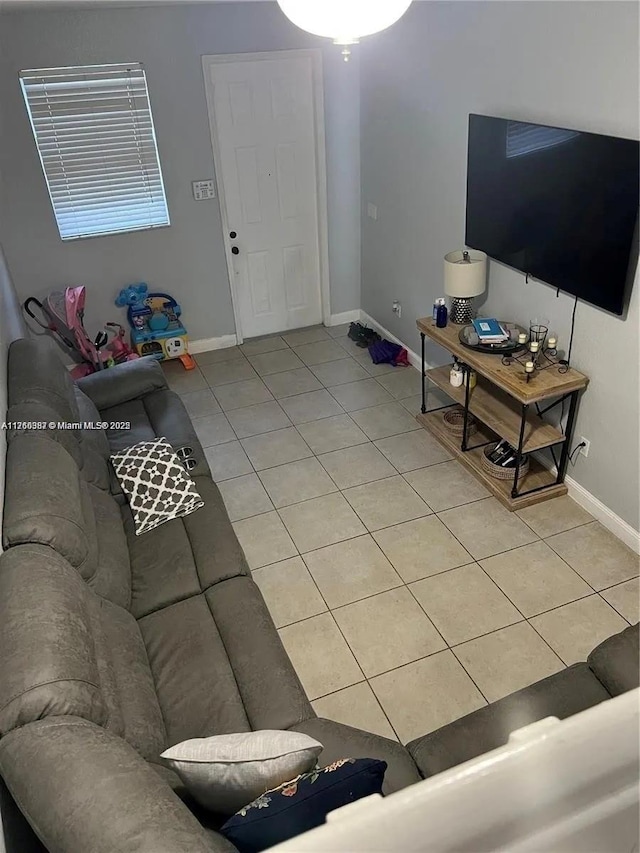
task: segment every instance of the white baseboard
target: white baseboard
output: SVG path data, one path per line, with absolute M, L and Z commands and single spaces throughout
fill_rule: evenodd
M 607 529 L 636 553 L 640 555 L 640 532 L 636 530 L 591 493 L 583 486 L 570 476 L 566 475 L 564 482 L 567 487 L 569 496 L 580 506 L 588 512 Z M 541 451 L 534 453 L 535 459 L 555 475 L 558 469 Z
M 197 354 L 213 350 L 235 346 L 237 342 L 236 334 L 209 338 L 189 340 L 189 352 L 192 354 Z
M 359 321 L 361 316 L 361 311 L 357 308 L 352 310 L 330 315 L 329 320 L 323 325 L 330 326 L 335 326 Z
M 406 349 L 408 355 L 409 361 L 416 369 L 421 370 L 421 357 L 415 352 L 409 348 L 399 339 L 380 324 L 373 318 L 361 309 L 360 314 L 360 320 L 366 325 L 372 328 L 379 333 L 382 337 L 395 343 Z
M 640 532 L 636 530 L 570 476 L 565 476 L 565 483 L 568 488 L 568 494 L 575 502 L 592 515 L 606 528 L 637 554 L 640 554 Z
M 579 505 L 588 512 L 606 528 L 636 553 L 640 555 L 640 532 L 636 530 L 586 489 L 571 477 L 565 476 L 569 496 Z M 421 369 L 421 360 L 419 355 L 410 349 L 400 340 L 365 312 L 361 311 L 360 316 L 361 321 L 374 329 L 385 338 L 406 348 L 410 363 L 419 370 Z M 548 467 L 548 460 L 536 453 L 536 458 Z M 427 369 L 432 365 L 426 364 Z

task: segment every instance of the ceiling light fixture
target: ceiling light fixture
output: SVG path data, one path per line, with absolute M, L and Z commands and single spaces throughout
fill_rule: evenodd
M 406 11 L 412 0 L 278 0 L 278 4 L 285 15 L 297 26 L 314 35 L 333 39 L 334 43 L 343 46 L 342 55 L 347 62 L 351 53 L 348 46 L 358 42 L 360 38 L 383 30 L 395 23 Z

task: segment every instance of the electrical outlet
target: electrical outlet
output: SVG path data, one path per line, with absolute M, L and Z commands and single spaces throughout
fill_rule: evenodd
M 392 304 L 392 312 L 396 314 L 399 318 L 401 317 L 402 309 L 401 303 L 398 300 L 394 300 Z
M 588 457 L 590 448 L 590 441 L 581 435 L 579 443 L 580 444 L 584 443 L 584 446 L 581 447 L 579 453 L 585 457 Z

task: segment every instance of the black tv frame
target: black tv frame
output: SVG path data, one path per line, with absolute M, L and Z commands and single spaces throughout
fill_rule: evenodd
M 549 281 L 536 269 L 516 265 L 502 255 L 492 253 L 487 245 L 482 245 L 483 241 L 474 239 L 474 234 L 469 235 L 470 179 L 471 145 L 472 123 L 475 118 L 498 122 L 507 125 L 508 121 L 521 125 L 528 125 L 532 128 L 544 128 L 568 134 L 576 134 L 635 143 L 638 150 L 639 176 L 638 187 L 638 202 L 640 206 L 640 141 L 574 129 L 523 121 L 513 118 L 507 118 L 470 113 L 468 117 L 466 194 L 465 225 L 465 244 L 471 248 L 486 252 L 490 258 L 509 268 L 522 273 L 529 279 L 535 279 L 555 289 L 572 295 L 581 300 L 615 316 L 626 316 L 637 268 L 640 242 L 640 217 L 636 212 L 635 229 L 630 245 L 630 250 L 625 283 L 620 290 L 618 299 L 598 302 L 585 295 L 578 285 L 572 286 L 565 281 Z

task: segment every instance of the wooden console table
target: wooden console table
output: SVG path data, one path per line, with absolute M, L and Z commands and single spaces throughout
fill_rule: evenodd
M 588 385 L 588 378 L 571 367 L 564 375 L 554 367 L 535 372 L 528 383 L 522 364 L 516 361 L 509 365 L 503 364 L 500 355 L 482 353 L 463 346 L 458 337 L 461 326 L 451 324 L 439 329 L 431 317 L 416 321 L 421 337 L 422 378 L 422 407 L 417 419 L 509 509 L 513 511 L 568 492 L 564 481 L 580 392 Z M 470 388 L 468 369 L 463 387 L 453 387 L 448 379 L 451 365 L 425 370 L 425 336 L 437 343 L 478 374 L 476 388 Z M 518 451 L 513 479 L 500 480 L 490 476 L 482 466 L 483 447 L 502 438 L 506 439 Z M 461 441 L 446 428 L 443 421 L 442 410 L 457 403 L 465 408 L 465 427 Z M 569 398 L 569 409 L 565 432 L 545 421 L 543 414 Z M 426 411 L 428 380 L 452 398 L 453 404 Z M 535 458 L 533 451 L 550 448 L 557 470 L 556 475 Z M 473 446 L 469 445 L 467 422 L 469 411 L 478 420 L 478 430 L 473 436 Z M 529 470 L 524 474 L 520 473 L 522 454 L 529 454 Z M 560 458 L 556 458 L 555 447 L 561 445 Z M 547 405 L 541 408 L 539 404 L 546 401 Z

